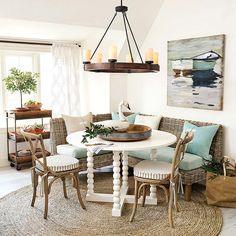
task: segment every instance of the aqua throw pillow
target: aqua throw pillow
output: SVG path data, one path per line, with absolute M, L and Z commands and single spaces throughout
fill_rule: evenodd
M 191 129 L 194 133 L 194 136 L 192 141 L 188 144 L 186 152 L 194 154 L 202 157 L 208 159 L 209 157 L 209 153 L 212 142 L 213 139 L 219 127 L 219 125 L 199 126 L 194 125 L 186 121 L 185 122 L 183 127 L 183 131 L 191 131 Z
M 133 114 L 132 114 L 126 117 L 127 118 L 129 123 L 134 124 L 136 116 L 140 113 L 135 113 Z M 119 113 L 117 112 L 113 112 L 111 113 L 112 117 L 112 120 L 120 120 L 119 117 Z

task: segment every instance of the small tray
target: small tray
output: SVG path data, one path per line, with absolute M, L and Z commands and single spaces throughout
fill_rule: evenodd
M 138 141 L 147 139 L 151 136 L 152 130 L 150 127 L 142 125 L 131 124 L 128 129 L 124 132 L 114 132 L 106 136 L 107 135 L 100 135 L 99 137 L 105 140 L 112 141 L 128 142 L 131 141 Z

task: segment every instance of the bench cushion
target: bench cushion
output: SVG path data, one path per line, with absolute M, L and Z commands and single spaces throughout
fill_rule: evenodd
M 149 126 L 150 128 L 155 129 L 157 130 L 159 126 L 161 118 L 161 116 L 154 116 L 140 115 L 138 114 L 135 119 L 135 120 L 134 124 L 143 125 Z
M 62 115 L 63 120 L 64 119 L 66 127 L 67 133 L 67 135 L 74 132 L 84 130 L 87 128 L 85 127 L 89 127 L 91 122 L 93 122 L 93 117 L 91 112 L 84 116 L 76 116 Z
M 87 157 L 87 149 L 85 148 L 79 148 L 69 144 L 64 144 L 60 145 L 57 145 L 57 153 L 63 155 L 68 155 L 74 157 L 78 159 Z M 106 153 L 110 153 L 110 151 L 100 151 L 98 155 L 104 154 Z
M 179 168 L 185 170 L 191 170 L 196 169 L 202 166 L 203 163 L 202 158 L 202 157 L 189 153 L 185 153 L 184 158 L 180 164 Z M 171 163 L 174 153 L 174 148 L 170 147 L 159 147 L 157 151 L 157 160 Z M 130 150 L 129 155 L 132 156 L 142 159 L 149 160 L 150 158 L 150 150 L 145 150 L 143 151 L 131 151 Z

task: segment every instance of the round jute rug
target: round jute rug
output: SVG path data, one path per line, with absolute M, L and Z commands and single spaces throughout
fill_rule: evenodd
M 167 215 L 167 208 L 162 191 L 158 192 L 158 206 L 152 206 L 148 205 L 144 207 L 138 206 L 137 212 L 133 223 L 129 222 L 132 206 L 131 204 L 125 204 L 122 217 L 111 217 L 112 204 L 104 203 L 91 203 L 84 200 L 87 210 L 83 210 L 80 206 L 77 199 L 75 189 L 72 188 L 70 180 L 67 183 L 67 187 L 69 199 L 63 198 L 62 185 L 59 181 L 53 184 L 51 193 L 49 197 L 49 215 L 47 220 L 43 220 L 43 212 L 44 202 L 42 197 L 37 197 L 34 209 L 30 206 L 32 191 L 31 186 L 25 187 L 6 196 L 0 200 L 0 235 L 18 235 L 22 236 L 27 235 L 45 235 L 49 236 L 64 235 L 154 235 L 166 236 L 164 235 L 181 236 L 201 235 L 209 236 L 218 235 L 222 226 L 222 214 L 219 208 L 206 205 L 205 198 L 203 194 L 199 191 L 193 191 L 193 201 L 187 202 L 180 198 L 178 204 L 179 204 L 180 212 L 174 214 L 175 229 L 169 227 Z M 100 173 L 95 175 L 96 183 L 96 189 L 102 192 L 112 192 L 112 173 Z M 86 175 L 80 176 L 82 197 L 85 199 L 86 185 Z M 129 178 L 130 185 L 133 185 L 133 179 Z

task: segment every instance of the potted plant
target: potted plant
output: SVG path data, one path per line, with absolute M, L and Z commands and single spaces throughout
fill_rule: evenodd
M 235 170 L 231 171 L 227 168 L 229 168 L 229 159 L 223 158 L 221 162 L 219 162 L 213 159 L 209 160 L 204 159 L 204 163 L 202 167 L 207 171 L 206 186 L 206 193 L 207 203 L 211 205 L 215 205 L 223 207 L 236 207 L 236 172 Z
M 29 132 L 38 134 L 43 133 L 44 129 L 44 126 L 41 124 L 34 123 L 33 125 L 29 125 L 26 127 L 24 129 L 25 132 Z
M 15 68 L 11 68 L 10 71 L 10 75 L 3 79 L 3 80 L 5 83 L 6 89 L 12 92 L 12 93 L 18 91 L 20 92 L 20 95 L 21 109 L 25 109 L 23 107 L 22 98 L 22 94 L 25 93 L 30 94 L 31 92 L 35 92 L 37 88 L 37 78 L 39 77 L 39 73 L 26 72 Z

